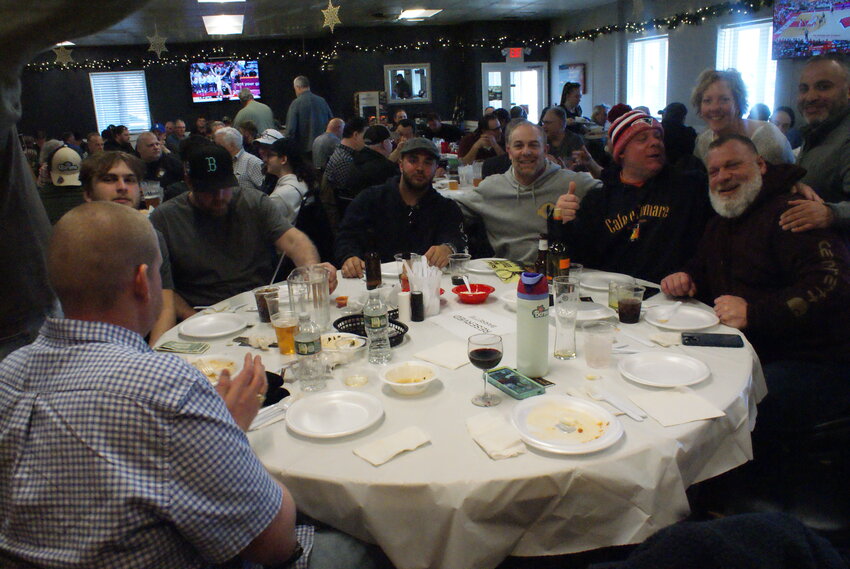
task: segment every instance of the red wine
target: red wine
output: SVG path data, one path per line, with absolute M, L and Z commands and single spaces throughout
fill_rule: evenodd
M 491 369 L 495 367 L 500 363 L 503 354 L 500 350 L 491 348 L 478 348 L 469 352 L 468 355 L 470 362 L 476 367 L 483 370 Z

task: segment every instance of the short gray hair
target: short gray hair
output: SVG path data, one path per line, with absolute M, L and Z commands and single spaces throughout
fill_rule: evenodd
M 511 136 L 516 129 L 521 126 L 529 126 L 533 128 L 537 134 L 538 137 L 544 145 L 546 142 L 546 136 L 542 128 L 526 119 L 517 118 L 511 120 L 506 127 L 505 135 L 507 144 L 509 145 Z
M 243 88 L 239 91 L 238 96 L 239 100 L 243 102 L 250 100 L 254 98 L 252 92 L 247 88 Z
M 301 75 L 295 78 L 293 84 L 295 87 L 304 89 L 310 87 L 309 79 L 305 76 Z
M 243 136 L 236 128 L 230 127 L 223 127 L 215 131 L 215 137 L 221 137 L 222 141 L 225 145 L 231 146 L 237 149 L 243 148 Z

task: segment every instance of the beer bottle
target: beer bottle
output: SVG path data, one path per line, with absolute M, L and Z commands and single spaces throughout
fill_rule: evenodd
M 556 207 L 552 212 L 551 223 L 549 230 L 550 243 L 549 252 L 549 258 L 550 278 L 554 278 L 555 276 L 568 275 L 570 264 L 570 255 L 566 241 L 565 230 L 563 223 L 561 221 L 561 211 Z
M 547 234 L 540 234 L 538 249 L 538 254 L 534 266 L 534 272 L 540 273 L 546 275 L 548 267 L 547 263 L 548 259 L 548 239 Z
M 381 261 L 380 254 L 378 253 L 374 234 L 369 232 L 367 241 L 369 248 L 365 255 L 364 259 L 366 279 L 367 290 L 371 290 L 377 288 L 382 284 L 381 269 Z

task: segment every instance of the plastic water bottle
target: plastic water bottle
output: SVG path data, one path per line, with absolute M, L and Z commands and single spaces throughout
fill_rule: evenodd
M 517 297 L 517 370 L 522 374 L 532 378 L 544 377 L 549 371 L 548 355 L 549 309 L 548 283 L 544 275 L 539 273 L 523 272 L 518 284 Z
M 369 340 L 368 357 L 369 362 L 375 364 L 387 363 L 392 357 L 389 339 L 389 328 L 387 307 L 382 300 L 379 290 L 370 290 L 368 301 L 363 309 L 364 325 Z
M 306 391 L 317 391 L 323 389 L 326 381 L 325 362 L 322 353 L 321 332 L 319 326 L 310 317 L 309 313 L 300 313 L 299 318 L 299 329 L 294 338 L 295 351 L 297 359 L 296 372 L 296 377 L 301 383 L 301 390 Z

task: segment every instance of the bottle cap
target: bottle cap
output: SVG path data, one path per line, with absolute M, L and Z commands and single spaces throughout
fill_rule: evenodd
M 543 274 L 532 272 L 523 272 L 518 283 L 517 293 L 519 299 L 538 300 L 542 298 L 548 297 L 548 283 Z

